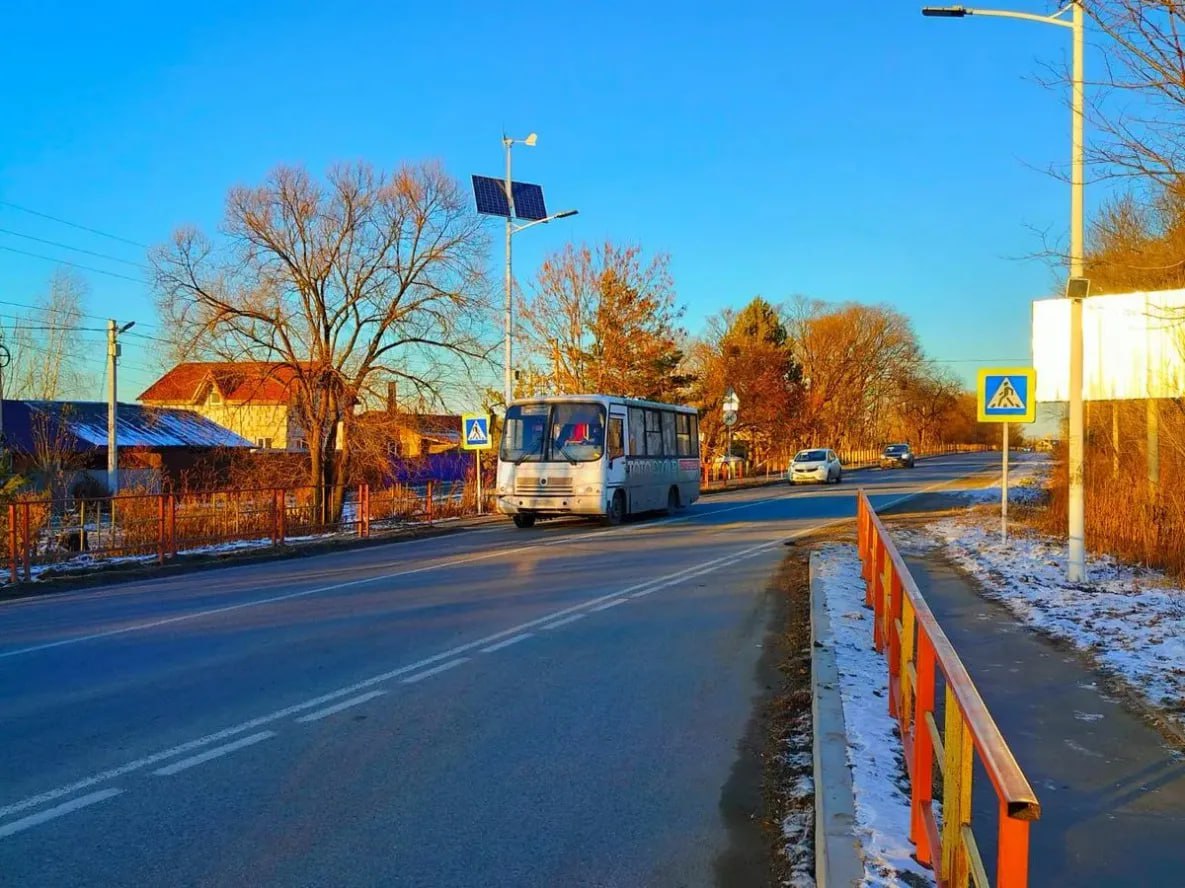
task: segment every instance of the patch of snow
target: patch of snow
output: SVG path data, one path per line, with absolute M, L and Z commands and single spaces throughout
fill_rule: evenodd
M 1010 460 L 1009 483 L 1009 503 L 1021 505 L 1037 505 L 1047 498 L 1048 476 L 1052 469 L 1052 461 L 1044 454 L 1018 454 Z M 992 486 L 971 489 L 966 492 L 967 498 L 973 503 L 999 503 L 1001 499 L 1001 487 L 999 483 Z
M 794 778 L 786 792 L 789 809 L 781 824 L 784 840 L 783 851 L 790 866 L 789 877 L 782 883 L 787 888 L 815 888 L 814 820 L 813 740 L 810 710 L 798 717 L 785 744 L 784 759 Z
M 864 606 L 865 587 L 855 546 L 834 543 L 821 548 L 814 563 L 818 591 L 824 595 L 833 634 L 848 745 L 847 751 L 855 796 L 856 836 L 862 847 L 865 864 L 865 886 L 887 886 L 935 884 L 933 873 L 912 859 L 913 847 L 909 840 L 910 808 L 907 777 L 896 722 L 887 714 L 888 676 L 886 661 L 873 649 L 873 612 Z
M 1121 564 L 1107 556 L 1091 557 L 1088 562 L 1088 583 L 1074 584 L 1065 579 L 1066 543 L 1014 525 L 1008 542 L 1000 541 L 997 515 L 990 510 L 971 510 L 964 514 L 922 527 L 891 530 L 895 540 L 908 541 L 909 547 L 936 546 L 953 562 L 977 580 L 987 597 L 1004 603 L 1019 620 L 1051 636 L 1064 640 L 1091 655 L 1103 668 L 1139 691 L 1154 707 L 1162 708 L 1180 723 L 1185 723 L 1185 590 L 1169 580 L 1163 572 Z

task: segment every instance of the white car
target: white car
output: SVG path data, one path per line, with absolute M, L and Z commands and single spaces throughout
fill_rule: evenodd
M 842 465 L 834 450 L 817 448 L 800 451 L 796 454 L 787 470 L 786 481 L 791 484 L 814 482 L 819 483 L 840 483 L 842 479 Z

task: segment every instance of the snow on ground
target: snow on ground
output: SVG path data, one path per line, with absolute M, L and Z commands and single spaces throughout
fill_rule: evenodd
M 1048 475 L 1053 465 L 1046 454 L 1022 454 L 1012 457 L 1009 474 L 1009 502 L 1024 505 L 1035 505 L 1045 500 Z M 991 486 L 967 490 L 967 495 L 972 503 L 999 503 L 1001 499 L 1001 485 L 998 483 Z
M 910 858 L 913 848 L 908 839 L 910 820 L 909 795 L 902 749 L 895 722 L 887 713 L 888 677 L 886 662 L 872 647 L 873 612 L 864 606 L 865 587 L 855 546 L 835 544 L 821 547 L 814 562 L 817 588 L 825 598 L 834 639 L 855 799 L 856 833 L 865 857 L 865 885 L 882 886 L 934 884 L 933 874 Z
M 784 852 L 790 866 L 790 872 L 783 884 L 786 888 L 815 888 L 815 834 L 814 829 L 815 811 L 814 807 L 815 789 L 812 775 L 813 767 L 811 714 L 809 709 L 797 719 L 784 751 L 788 769 L 797 776 L 786 792 L 790 807 L 781 824 L 785 842 Z
M 1000 540 L 998 511 L 984 506 L 919 528 L 890 528 L 902 551 L 920 552 L 936 548 L 979 582 L 986 596 L 1004 603 L 1020 620 L 1038 630 L 1067 641 L 1091 655 L 1104 669 L 1132 685 L 1153 705 L 1185 725 L 1185 590 L 1167 579 L 1161 571 L 1123 565 L 1108 557 L 1090 557 L 1088 564 L 1088 583 L 1074 584 L 1066 581 L 1066 544 L 1013 523 L 1007 543 Z

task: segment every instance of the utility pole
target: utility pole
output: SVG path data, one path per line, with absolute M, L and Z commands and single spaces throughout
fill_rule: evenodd
M 135 322 L 130 322 L 119 328 L 115 319 L 108 319 L 108 358 L 107 371 L 108 407 L 107 486 L 111 496 L 117 495 L 119 491 L 117 423 L 118 419 L 117 380 L 117 362 L 121 352 L 118 340 L 118 335 L 130 329 Z

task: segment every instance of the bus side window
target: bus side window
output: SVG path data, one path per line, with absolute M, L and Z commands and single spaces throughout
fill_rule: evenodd
M 611 461 L 625 455 L 624 426 L 623 418 L 615 416 L 610 418 L 608 434 L 608 455 Z
M 645 441 L 645 430 L 644 411 L 639 408 L 630 407 L 628 428 L 630 445 L 629 450 L 630 456 L 645 456 L 647 453 Z

